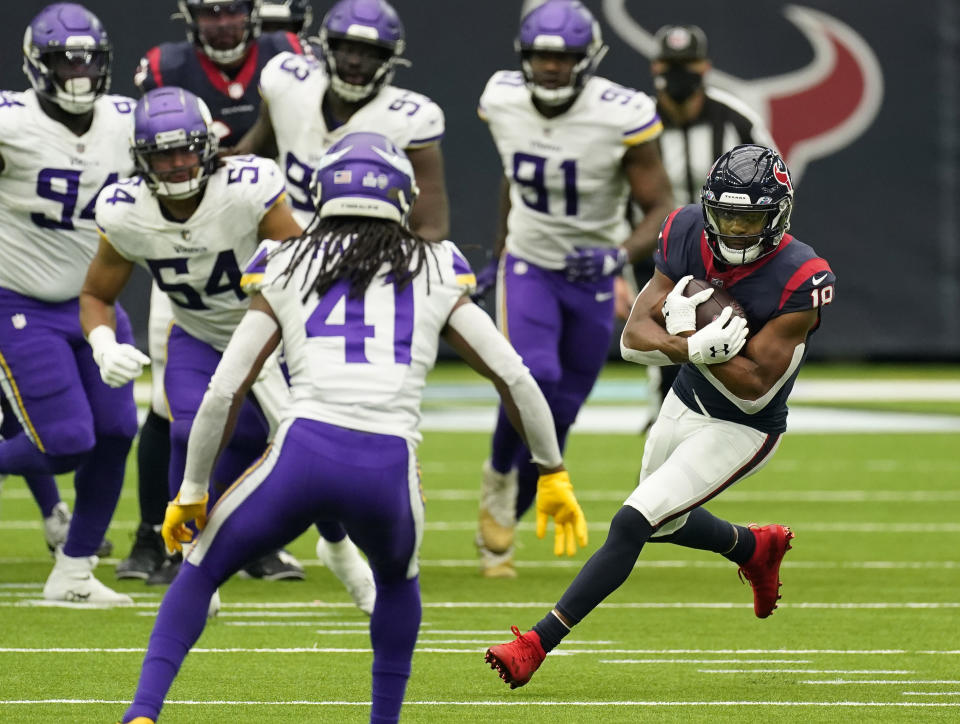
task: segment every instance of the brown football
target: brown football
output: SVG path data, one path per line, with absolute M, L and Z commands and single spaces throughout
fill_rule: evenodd
M 726 306 L 732 307 L 734 315 L 746 318 L 746 314 L 742 306 L 729 292 L 719 287 L 715 287 L 705 280 L 699 279 L 690 279 L 684 290 L 684 296 L 689 297 L 706 288 L 714 288 L 714 293 L 705 301 L 696 306 L 696 324 L 698 330 L 715 320 Z

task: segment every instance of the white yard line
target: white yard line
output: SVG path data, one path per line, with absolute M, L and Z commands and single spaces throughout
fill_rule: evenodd
M 797 683 L 812 685 L 860 685 L 864 684 L 877 685 L 894 685 L 901 686 L 905 684 L 923 684 L 928 685 L 932 684 L 943 685 L 960 685 L 960 680 L 905 680 L 901 679 L 897 680 L 854 680 L 837 679 L 833 680 L 802 680 Z
M 784 673 L 813 674 L 877 675 L 914 675 L 916 671 L 906 670 L 849 670 L 827 669 L 816 669 L 758 668 L 752 669 L 698 669 L 699 673 L 721 674 Z M 745 661 L 741 663 L 749 663 Z

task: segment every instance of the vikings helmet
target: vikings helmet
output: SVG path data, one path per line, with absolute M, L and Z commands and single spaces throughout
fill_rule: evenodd
M 309 0 L 263 0 L 260 9 L 260 17 L 263 32 L 278 30 L 287 30 L 299 35 L 304 33 L 312 23 L 313 13 Z
M 218 139 L 212 128 L 212 119 L 206 104 L 191 92 L 172 86 L 166 86 L 149 91 L 138 102 L 134 111 L 134 132 L 131 149 L 136 170 L 155 194 L 172 199 L 188 198 L 198 193 L 218 166 Z M 178 149 L 199 155 L 197 164 L 189 169 L 189 178 L 182 181 L 171 181 L 154 171 L 151 160 L 154 155 L 169 152 Z
M 243 58 L 249 46 L 260 35 L 260 14 L 261 0 L 178 0 L 179 14 L 187 23 L 187 39 L 200 48 L 210 59 L 219 64 L 231 64 Z M 239 13 L 245 13 L 246 19 L 242 35 L 237 45 L 226 49 L 216 49 L 205 39 L 200 31 L 196 15 L 201 11 Z
M 396 65 L 406 63 L 400 58 L 405 46 L 403 26 L 394 8 L 384 0 L 340 0 L 328 11 L 322 22 L 319 36 L 323 59 L 332 89 L 337 95 L 349 102 L 357 102 L 373 95 L 392 81 Z M 369 81 L 361 85 L 346 82 L 338 75 L 335 54 L 336 41 L 353 41 L 372 45 L 381 52 L 382 59 Z
M 708 244 L 717 260 L 732 265 L 748 264 L 774 251 L 789 228 L 794 194 L 791 178 L 785 163 L 778 153 L 768 147 L 747 144 L 738 146 L 723 154 L 714 164 L 701 191 L 702 209 Z M 727 244 L 724 240 L 742 240 L 748 242 L 755 239 L 755 243 L 740 248 Z
M 314 174 L 311 195 L 320 217 L 337 216 L 358 216 L 390 220 L 406 225 L 408 215 L 418 193 L 411 164 L 405 153 L 384 136 L 374 133 L 359 132 L 346 135 L 327 150 L 319 162 Z
M 106 32 L 97 17 L 81 5 L 72 3 L 58 3 L 46 6 L 28 25 L 23 38 L 24 71 L 37 94 L 51 101 L 69 114 L 82 114 L 91 111 L 97 98 L 109 90 L 112 48 Z
M 519 35 L 515 41 L 515 48 L 521 57 L 521 66 L 526 84 L 535 98 L 545 104 L 552 106 L 562 105 L 570 101 L 583 89 L 607 51 L 607 46 L 603 43 L 599 25 L 589 10 L 579 0 L 546 0 L 527 13 L 521 20 Z M 552 89 L 535 84 L 529 58 L 530 54 L 537 51 L 565 53 L 582 56 L 572 70 L 570 86 Z

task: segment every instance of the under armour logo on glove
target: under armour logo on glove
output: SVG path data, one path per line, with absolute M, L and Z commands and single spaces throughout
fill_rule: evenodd
M 745 318 L 734 316 L 732 308 L 728 306 L 723 309 L 717 319 L 687 338 L 688 356 L 689 361 L 694 364 L 717 364 L 725 362 L 735 356 L 744 345 L 749 331 Z
M 715 358 L 719 356 L 720 354 L 727 355 L 729 354 L 729 345 L 725 343 L 723 346 L 722 352 L 718 350 L 715 346 L 711 346 L 710 349 L 711 353 L 710 356 Z

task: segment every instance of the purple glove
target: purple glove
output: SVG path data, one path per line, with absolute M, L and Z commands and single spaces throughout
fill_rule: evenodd
M 621 247 L 589 247 L 587 248 L 577 248 L 565 257 L 565 264 L 564 273 L 568 281 L 577 281 L 592 282 L 604 277 L 618 273 L 628 261 L 626 250 Z
M 497 272 L 499 264 L 499 259 L 493 257 L 476 275 L 476 284 L 475 291 L 471 294 L 471 298 L 474 302 L 478 302 L 485 297 L 488 291 L 496 285 Z

